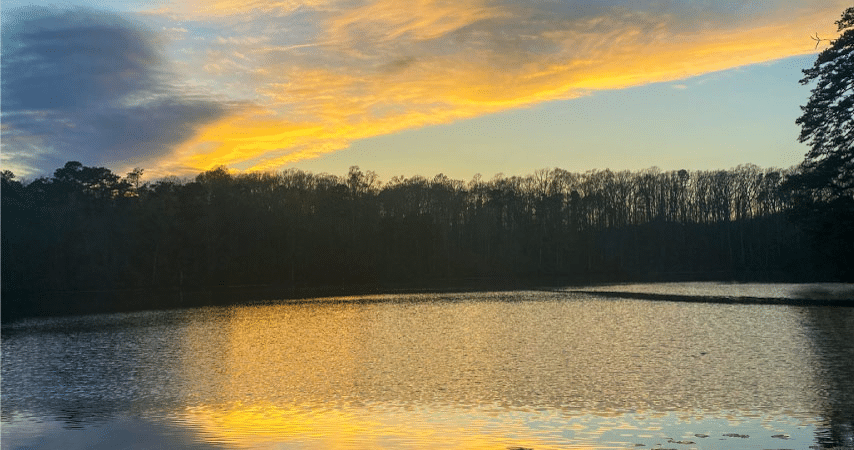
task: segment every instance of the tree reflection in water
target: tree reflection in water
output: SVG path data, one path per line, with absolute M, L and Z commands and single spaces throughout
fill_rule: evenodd
M 95 439 L 108 429 L 134 440 L 150 432 L 154 440 L 180 439 L 188 448 L 292 445 L 307 448 L 505 448 L 515 446 L 535 448 L 665 446 L 692 441 L 707 449 L 749 445 L 759 448 L 806 448 L 817 443 L 825 448 L 852 444 L 854 309 L 666 302 L 609 299 L 570 292 L 518 292 L 381 296 L 327 299 L 321 302 L 286 303 L 33 320 L 3 327 L 3 445 Z
M 820 357 L 819 366 L 815 370 L 826 390 L 824 411 L 826 423 L 816 432 L 816 440 L 824 449 L 837 447 L 854 448 L 854 393 L 854 310 L 850 308 L 831 308 L 805 308 L 805 328 L 813 345 L 821 349 L 816 352 Z

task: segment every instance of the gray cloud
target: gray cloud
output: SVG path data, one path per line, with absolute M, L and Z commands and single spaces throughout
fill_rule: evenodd
M 141 162 L 166 154 L 176 145 L 191 137 L 195 128 L 223 116 L 230 106 L 214 99 L 182 92 L 171 79 L 167 62 L 157 34 L 118 15 L 79 8 L 71 9 L 23 8 L 4 14 L 2 42 L 3 158 L 4 166 L 47 173 L 69 159 L 103 165 Z

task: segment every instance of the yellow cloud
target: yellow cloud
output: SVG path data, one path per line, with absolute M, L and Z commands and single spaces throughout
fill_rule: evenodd
M 221 164 L 251 170 L 273 170 L 293 162 L 343 149 L 355 140 L 527 106 L 546 101 L 572 98 L 595 91 L 677 80 L 706 73 L 815 51 L 809 35 L 816 32 L 831 37 L 844 2 L 806 3 L 798 10 L 781 6 L 747 20 L 717 11 L 706 20 L 680 15 L 686 11 L 636 11 L 603 9 L 588 13 L 540 9 L 539 3 L 523 7 L 477 0 L 463 1 L 414 0 L 409 2 L 377 0 L 349 10 L 343 2 L 316 2 L 308 6 L 324 12 L 316 35 L 306 36 L 302 44 L 277 44 L 275 36 L 265 39 L 219 38 L 218 44 L 233 47 L 230 53 L 247 63 L 243 69 L 262 107 L 243 110 L 199 130 L 195 137 L 178 148 L 163 170 L 204 170 Z M 236 14 L 247 11 L 269 11 L 284 14 L 295 9 L 293 2 L 240 3 L 221 0 L 208 3 L 207 14 Z M 225 70 L 220 53 L 212 52 L 210 67 Z
M 405 37 L 416 40 L 426 40 L 438 38 L 480 20 L 509 17 L 509 13 L 500 8 L 492 6 L 481 0 L 460 1 L 448 0 L 378 0 L 348 12 L 331 20 L 328 29 L 333 40 L 339 40 L 371 38 L 388 41 Z
M 202 0 L 180 1 L 170 2 L 169 6 L 148 12 L 155 14 L 161 14 L 176 15 L 182 18 L 199 19 L 203 18 L 239 15 L 255 11 L 267 14 L 271 13 L 285 15 L 297 10 L 302 7 L 306 7 L 318 9 L 333 8 L 340 2 L 335 0 L 281 0 L 277 1 L 259 0 Z

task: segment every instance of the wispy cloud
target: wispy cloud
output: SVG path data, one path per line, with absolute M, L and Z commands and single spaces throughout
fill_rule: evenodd
M 655 82 L 670 82 L 701 74 L 815 51 L 809 34 L 833 35 L 833 22 L 848 3 L 842 1 L 758 2 L 563 1 L 415 0 L 401 2 L 389 0 L 245 2 L 220 1 L 171 3 L 169 10 L 148 14 L 201 40 L 180 63 L 182 78 L 248 107 L 229 109 L 207 98 L 195 100 L 179 96 L 172 108 L 188 108 L 186 119 L 162 148 L 170 150 L 156 155 L 156 172 L 199 171 L 223 164 L 243 169 L 274 169 L 299 160 L 343 149 L 355 140 L 433 124 L 440 124 L 546 101 L 579 97 L 601 89 L 615 89 Z M 162 83 L 147 63 L 130 89 L 121 87 L 109 99 L 126 98 L 127 91 L 151 93 Z

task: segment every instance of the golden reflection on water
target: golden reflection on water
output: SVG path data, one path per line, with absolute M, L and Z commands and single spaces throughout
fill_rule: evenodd
M 198 431 L 201 438 L 209 442 L 240 448 L 280 448 L 283 442 L 307 448 L 351 449 L 384 448 L 501 449 L 511 447 L 522 447 L 544 449 L 566 448 L 565 440 L 549 439 L 547 434 L 540 435 L 527 428 L 527 416 L 519 413 L 487 413 L 479 411 L 422 408 L 414 409 L 383 408 L 379 410 L 370 408 L 354 408 L 343 410 L 321 410 L 305 407 L 280 407 L 265 402 L 251 405 L 241 405 L 189 408 L 181 420 Z M 585 432 L 586 426 L 576 422 L 562 431 L 569 431 L 590 437 L 597 435 L 598 431 Z M 573 445 L 572 448 L 593 448 L 591 443 L 585 445 Z
M 450 295 L 443 298 L 408 296 L 392 301 L 361 303 L 348 299 L 306 304 L 278 304 L 190 311 L 180 344 L 180 374 L 186 405 L 175 419 L 198 431 L 201 440 L 241 448 L 274 448 L 286 441 L 300 448 L 505 448 L 632 447 L 632 441 L 618 442 L 621 430 L 655 434 L 661 427 L 660 420 L 696 422 L 718 417 L 736 423 L 749 417 L 772 422 L 779 417 L 800 417 L 821 407 L 813 367 L 817 364 L 808 339 L 801 331 L 802 310 L 783 306 L 730 305 L 600 300 L 579 296 L 568 301 L 563 294 L 515 293 Z

